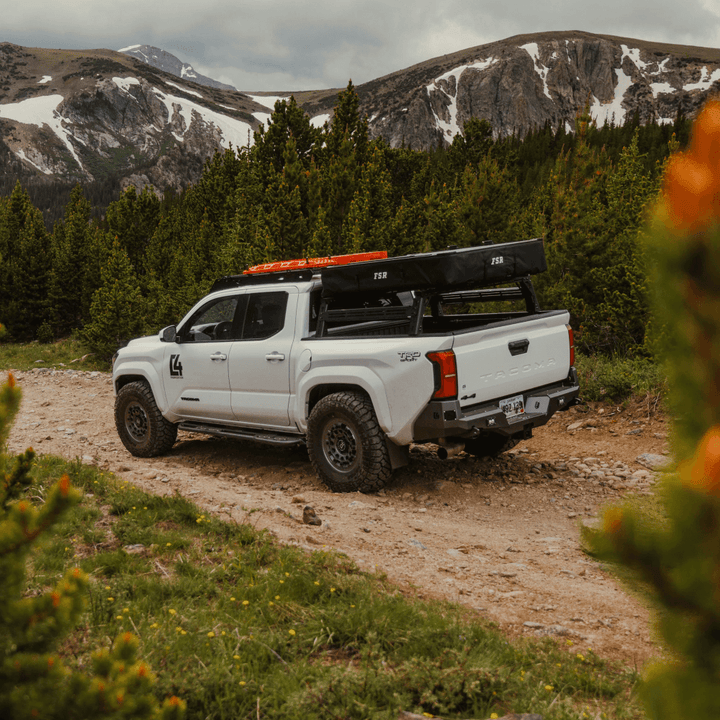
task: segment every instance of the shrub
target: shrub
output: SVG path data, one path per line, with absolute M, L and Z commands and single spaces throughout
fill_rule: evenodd
M 74 718 L 86 720 L 93 718 L 180 718 L 184 712 L 184 702 L 172 697 L 160 708 L 152 692 L 154 677 L 149 667 L 138 655 L 139 641 L 130 633 L 121 634 L 111 649 L 94 654 L 91 672 L 69 671 L 56 653 L 57 647 L 67 632 L 76 625 L 83 609 L 89 578 L 78 568 L 72 568 L 52 590 L 29 597 L 25 591 L 26 563 L 35 542 L 47 534 L 65 511 L 79 501 L 80 493 L 72 487 L 68 475 L 63 475 L 39 505 L 31 501 L 27 491 L 32 485 L 31 471 L 35 457 L 33 450 L 29 449 L 14 459 L 0 454 L 0 552 L 0 717 L 21 720 L 25 718 Z M 7 382 L 0 389 L 0 447 L 4 446 L 20 403 L 21 394 L 11 373 Z
M 710 102 L 696 120 L 690 151 L 673 156 L 666 170 L 663 195 L 649 239 L 653 269 L 656 309 L 670 379 L 669 402 L 675 414 L 675 453 L 678 470 L 669 477 L 664 503 L 667 520 L 661 525 L 647 522 L 636 511 L 611 507 L 604 516 L 604 531 L 595 538 L 596 550 L 604 557 L 614 559 L 629 567 L 648 588 L 660 612 L 659 628 L 665 645 L 676 659 L 655 666 L 646 673 L 643 691 L 649 715 L 655 719 L 689 717 L 708 720 L 720 717 L 720 452 L 720 238 L 720 102 Z

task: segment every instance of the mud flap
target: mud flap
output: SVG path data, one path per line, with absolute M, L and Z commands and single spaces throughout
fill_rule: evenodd
M 385 440 L 389 455 L 391 466 L 393 471 L 408 464 L 409 460 L 409 445 L 403 446 L 399 446 L 386 437 Z

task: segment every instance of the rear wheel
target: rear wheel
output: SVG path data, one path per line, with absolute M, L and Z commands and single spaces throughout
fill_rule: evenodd
M 338 392 L 322 398 L 315 406 L 308 420 L 307 443 L 310 460 L 317 474 L 330 489 L 336 492 L 372 492 L 381 489 L 390 477 L 392 470 L 384 433 L 380 427 L 370 400 L 365 395 L 355 392 Z
M 177 437 L 177 426 L 166 420 L 159 411 L 152 392 L 148 384 L 142 381 L 135 381 L 123 386 L 118 393 L 115 403 L 115 421 L 117 430 L 122 443 L 131 454 L 138 457 L 151 457 L 163 454 L 171 449 Z
M 465 451 L 480 458 L 495 457 L 515 447 L 518 443 L 520 439 L 498 434 L 487 434 L 465 442 Z

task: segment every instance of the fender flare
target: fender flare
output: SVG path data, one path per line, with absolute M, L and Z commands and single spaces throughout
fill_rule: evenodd
M 168 408 L 168 404 L 162 380 L 159 376 L 153 364 L 147 361 L 135 361 L 131 363 L 123 363 L 114 369 L 113 376 L 113 389 L 116 396 L 121 388 L 128 383 L 140 380 L 147 382 L 152 392 L 159 410 L 164 416 Z M 166 418 L 172 422 L 177 419 Z
M 340 368 L 333 368 L 323 367 L 314 372 L 310 371 L 299 380 L 294 401 L 293 413 L 299 430 L 305 434 L 307 427 L 307 421 L 310 410 L 309 405 L 312 391 L 320 386 L 331 386 L 338 389 L 344 387 L 361 389 L 370 399 L 380 427 L 387 434 L 392 431 L 392 416 L 383 384 L 379 377 L 369 369 L 361 366 L 353 367 L 344 366 Z

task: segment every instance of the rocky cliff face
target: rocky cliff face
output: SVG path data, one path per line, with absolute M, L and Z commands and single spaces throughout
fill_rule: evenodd
M 0 161 L 6 175 L 75 181 L 89 181 L 120 175 L 124 184 L 151 184 L 163 192 L 167 187 L 181 188 L 199 179 L 205 160 L 222 148 L 246 146 L 262 120 L 268 109 L 242 93 L 203 86 L 181 79 L 122 54 L 109 51 L 75 52 L 23 48 L 5 43 L 0 46 Z
M 385 137 L 392 146 L 406 145 L 417 149 L 449 143 L 470 117 L 486 118 L 492 124 L 496 136 L 522 134 L 549 121 L 554 130 L 563 124 L 572 130 L 577 113 L 589 104 L 591 114 L 598 124 L 606 122 L 620 124 L 637 112 L 641 121 L 673 122 L 679 110 L 690 116 L 695 113 L 712 91 L 720 89 L 720 50 L 675 46 L 575 32 L 519 36 L 433 60 L 360 86 L 361 107 L 369 115 L 372 135 Z
M 205 159 L 221 148 L 251 144 L 253 131 L 268 119 L 275 99 L 196 83 L 157 50 L 154 65 L 126 54 L 103 50 L 83 52 L 24 48 L 0 43 L 0 164 L 5 176 L 71 180 L 91 180 L 120 175 L 124 184 L 152 184 L 159 190 L 183 187 L 199 179 Z M 671 122 L 680 111 L 691 117 L 711 93 L 720 90 L 720 50 L 676 46 L 577 32 L 562 32 L 519 36 L 435 59 L 358 86 L 361 112 L 368 116 L 372 137 L 383 136 L 392 145 L 423 149 L 449 144 L 470 117 L 487 118 L 498 136 L 522 134 L 547 122 L 555 129 L 563 125 L 572 130 L 576 116 L 587 104 L 595 122 L 620 124 L 637 112 L 641 121 Z M 296 93 L 296 99 L 317 125 L 330 117 L 338 89 Z

